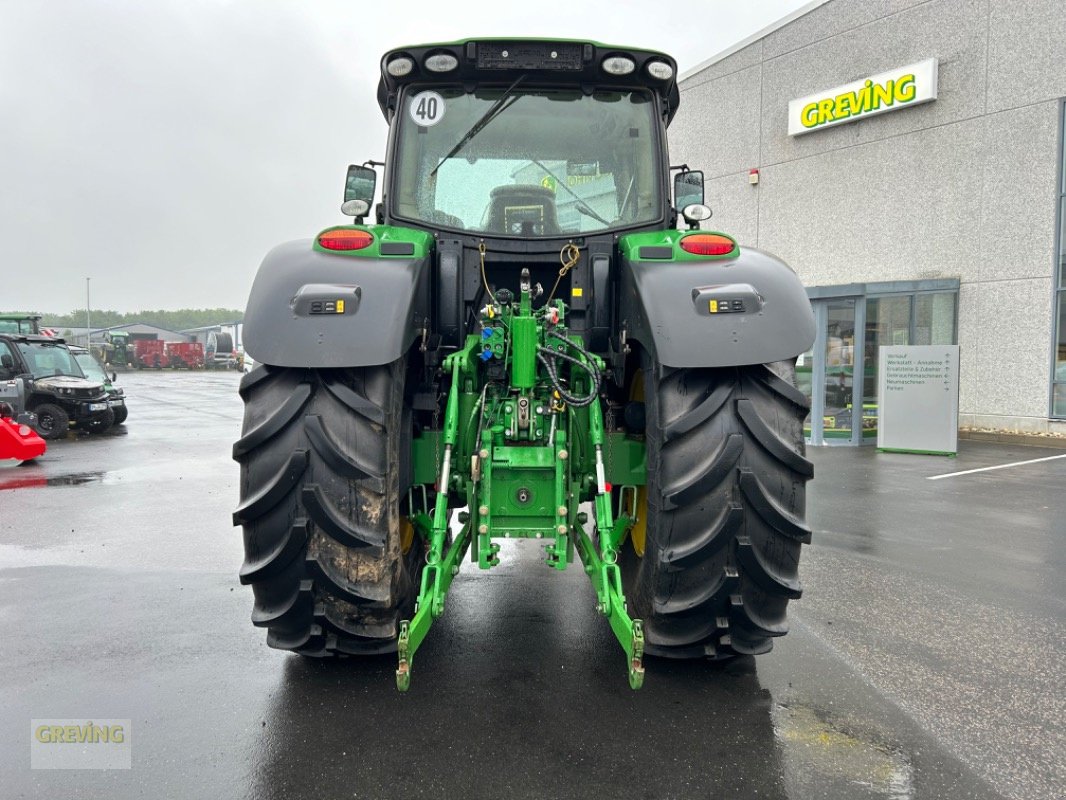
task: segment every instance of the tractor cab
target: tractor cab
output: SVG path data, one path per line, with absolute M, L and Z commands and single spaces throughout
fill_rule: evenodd
M 39 334 L 41 315 L 13 314 L 0 314 L 0 333 L 27 334 Z
M 517 240 L 574 238 L 672 225 L 665 128 L 677 106 L 676 64 L 667 54 L 621 49 L 591 43 L 560 41 L 471 41 L 397 49 L 384 56 L 378 98 L 390 128 L 390 167 L 380 216 L 390 223 L 480 237 Z

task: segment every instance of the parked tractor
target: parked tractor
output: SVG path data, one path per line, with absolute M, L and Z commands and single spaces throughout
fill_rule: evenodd
M 699 230 L 711 212 L 704 204 L 702 172 L 670 166 L 665 133 L 679 105 L 675 61 L 663 53 L 579 41 L 474 40 L 396 49 L 382 58 L 378 100 L 390 130 L 382 200 L 373 206 L 377 176 L 371 166 L 349 166 L 342 208 L 355 224 L 330 226 L 313 239 L 282 244 L 267 255 L 253 283 L 245 319 L 245 346 L 258 365 L 240 382 L 245 408 L 243 434 L 232 450 L 242 472 L 234 523 L 243 526 L 246 557 L 239 578 L 254 590 L 253 624 L 266 628 L 268 645 L 310 656 L 397 654 L 396 685 L 408 689 L 417 651 L 445 609 L 448 592 L 465 556 L 487 571 L 501 562 L 500 539 L 538 539 L 552 571 L 580 560 L 595 589 L 595 605 L 620 643 L 631 688 L 643 684 L 645 655 L 704 660 L 763 653 L 787 630 L 786 605 L 802 593 L 796 565 L 811 532 L 805 521 L 805 485 L 814 473 L 802 440 L 808 400 L 795 386 L 794 360 L 814 343 L 815 324 L 804 287 L 786 264 L 721 232 Z
M 37 334 L 41 333 L 40 325 L 41 315 L 9 313 L 5 314 L 0 314 L 0 333 L 31 334 Z
M 133 357 L 131 348 L 130 335 L 128 331 L 108 331 L 104 362 L 107 367 L 117 370 L 124 370 L 131 366 Z

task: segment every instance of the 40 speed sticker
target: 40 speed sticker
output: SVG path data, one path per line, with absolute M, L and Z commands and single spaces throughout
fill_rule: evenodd
M 444 115 L 446 109 L 443 97 L 435 91 L 422 91 L 412 97 L 409 106 L 409 115 L 416 124 L 422 126 L 432 126 L 440 122 Z

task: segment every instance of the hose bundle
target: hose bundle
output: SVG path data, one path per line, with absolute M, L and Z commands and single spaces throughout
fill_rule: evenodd
M 547 333 L 548 337 L 556 339 L 573 349 L 583 356 L 583 360 L 561 351 L 537 346 L 537 358 L 546 371 L 554 389 L 565 402 L 574 407 L 585 407 L 591 405 L 597 398 L 602 378 L 601 373 L 592 356 L 580 345 L 552 330 Z M 590 392 L 585 396 L 573 395 L 563 384 L 558 373 L 557 359 L 561 359 L 579 367 L 589 375 L 591 386 Z

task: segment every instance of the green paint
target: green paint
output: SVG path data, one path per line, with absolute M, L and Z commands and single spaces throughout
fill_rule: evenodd
M 313 249 L 318 252 L 342 256 L 364 258 L 402 259 L 411 260 L 424 258 L 432 251 L 434 239 L 432 235 L 427 232 L 405 227 L 386 225 L 341 225 L 329 227 L 320 232 L 314 239 Z M 371 233 L 374 238 L 370 245 L 363 249 L 347 251 L 329 250 L 321 247 L 318 242 L 318 236 L 334 230 L 362 230 Z M 386 255 L 381 253 L 381 245 L 385 243 L 411 243 L 414 247 L 414 253 L 410 255 Z
M 612 476 L 632 488 L 645 480 L 644 443 L 606 430 L 599 398 L 584 407 L 571 407 L 553 393 L 558 388 L 579 400 L 593 390 L 587 373 L 563 359 L 553 358 L 544 348 L 560 348 L 578 361 L 604 369 L 603 360 L 578 350 L 580 340 L 570 336 L 562 320 L 566 308 L 560 303 L 533 311 L 527 284 L 517 303 L 491 308 L 481 319 L 483 334 L 468 336 L 463 348 L 444 359 L 443 371 L 451 376 L 442 431 L 425 431 L 411 442 L 416 486 L 435 483 L 450 490 L 437 492 L 433 516 L 418 515 L 412 520 L 429 545 L 414 615 L 400 624 L 396 681 L 401 692 L 409 689 L 414 656 L 433 624 L 444 612 L 446 595 L 467 551 L 482 570 L 499 565 L 500 538 L 544 539 L 547 566 L 562 571 L 579 555 L 595 589 L 599 608 L 625 652 L 630 685 L 635 689 L 643 684 L 643 631 L 641 621 L 629 617 L 617 562 L 619 548 L 634 520 L 626 515 L 615 521 L 607 484 Z M 461 496 L 468 510 L 459 515 L 462 532 L 448 544 L 449 497 Z M 593 503 L 597 544 L 585 530 L 586 515 L 577 510 L 585 501 Z M 564 382 L 557 386 L 537 355 L 554 364 Z
M 632 262 L 657 263 L 668 263 L 672 261 L 701 261 L 732 260 L 740 255 L 740 245 L 735 246 L 730 253 L 722 255 L 697 255 L 681 250 L 680 242 L 685 236 L 696 234 L 706 234 L 724 236 L 734 241 L 733 237 L 718 231 L 665 230 L 650 232 L 629 234 L 619 238 L 619 246 L 624 258 Z M 640 248 L 645 246 L 670 247 L 674 251 L 670 259 L 645 259 L 640 256 Z
M 441 431 L 425 430 L 412 439 L 412 455 L 413 477 L 412 481 L 413 485 L 433 484 L 439 471 L 442 454 Z
M 628 485 L 644 485 L 646 481 L 646 450 L 644 442 L 620 432 L 607 433 L 604 451 L 606 468 L 607 481 L 615 486 Z
M 536 375 L 536 351 L 538 344 L 538 332 L 536 320 L 530 315 L 521 314 L 512 319 L 511 329 L 513 349 L 511 369 L 511 378 L 512 386 L 519 389 L 530 389 L 534 386 Z

